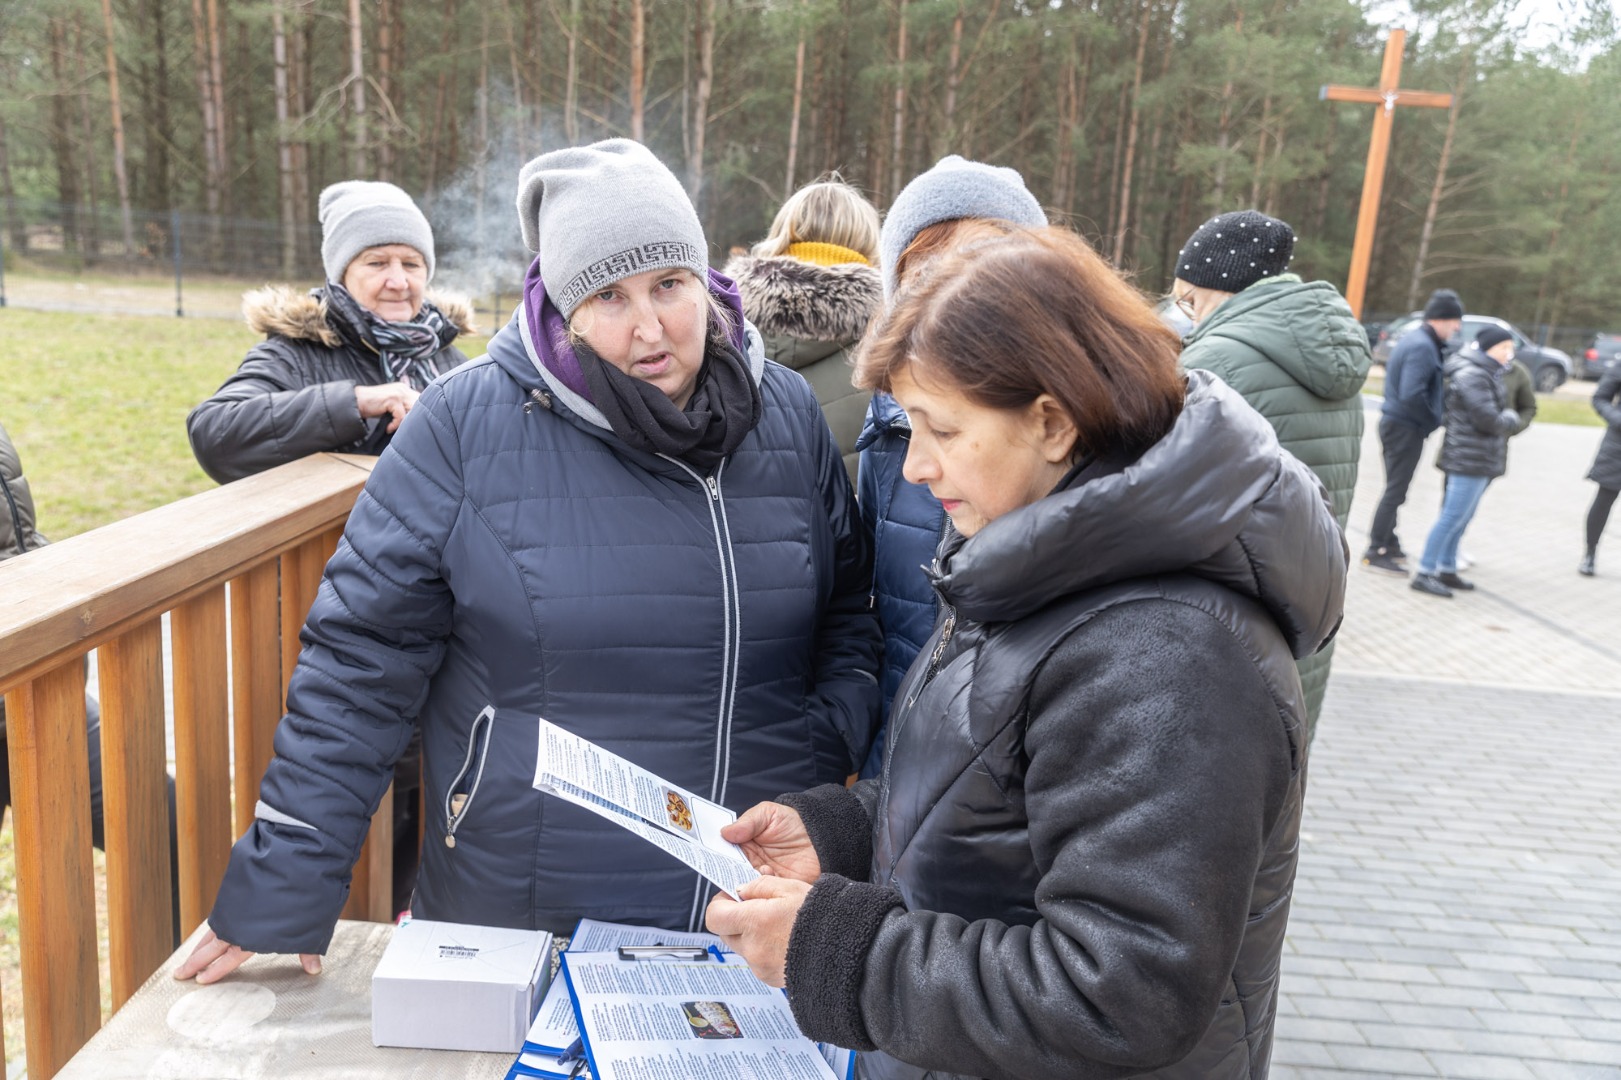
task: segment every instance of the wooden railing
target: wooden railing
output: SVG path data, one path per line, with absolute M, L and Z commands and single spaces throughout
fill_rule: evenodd
M 289 675 L 299 653 L 298 634 L 344 524 L 375 458 L 319 454 L 0 563 L 0 692 L 5 695 L 12 792 L 27 1065 L 31 1077 L 53 1076 L 101 1025 L 86 734 L 84 656 L 96 648 L 101 727 L 110 980 L 116 1010 L 169 955 L 173 946 L 162 615 L 169 614 L 181 932 L 188 935 L 208 914 L 234 839 L 250 825 Z M 392 807 L 385 797 L 356 870 L 346 918 L 389 919 Z

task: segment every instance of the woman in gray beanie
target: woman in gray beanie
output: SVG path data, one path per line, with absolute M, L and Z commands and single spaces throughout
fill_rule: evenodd
M 946 514 L 924 486 L 908 482 L 901 473 L 912 432 L 906 414 L 888 393 L 874 394 L 859 440 L 859 500 L 863 517 L 874 537 L 875 563 L 874 597 L 884 635 L 884 663 L 881 675 L 885 714 L 902 678 L 936 623 L 937 597 L 921 568 L 931 564 L 946 530 Z M 892 302 L 905 281 L 930 259 L 963 243 L 1005 230 L 1007 224 L 1028 227 L 1046 226 L 1046 214 L 1016 171 L 950 155 L 905 185 L 888 211 L 880 235 L 880 255 L 886 301 Z M 882 727 L 860 775 L 874 778 L 881 769 L 885 738 Z
M 458 334 L 472 330 L 471 306 L 462 300 L 425 296 L 434 271 L 434 238 L 426 217 L 405 192 L 392 184 L 356 180 L 330 185 L 319 196 L 325 285 L 306 293 L 275 285 L 245 294 L 242 309 L 250 327 L 266 336 L 212 397 L 195 407 L 187 418 L 187 433 L 199 464 L 215 480 L 223 484 L 323 450 L 379 455 L 428 382 L 467 359 L 452 343 Z
M 429 819 L 412 914 L 429 920 L 570 932 L 580 916 L 697 930 L 710 888 L 702 877 L 614 823 L 534 789 L 538 715 L 734 810 L 810 783 L 842 782 L 866 754 L 877 712 L 878 625 L 869 610 L 870 551 L 840 457 L 809 386 L 798 374 L 766 360 L 729 279 L 710 271 L 700 220 L 676 177 L 641 144 L 621 139 L 542 154 L 519 174 L 518 219 L 534 258 L 516 316 L 491 339 L 488 353 L 431 384 L 369 479 L 315 600 L 253 826 L 237 844 L 210 918 L 211 934 L 176 974 L 213 982 L 253 951 L 299 953 L 316 970 L 346 896 L 352 864 L 399 750 L 420 729 Z

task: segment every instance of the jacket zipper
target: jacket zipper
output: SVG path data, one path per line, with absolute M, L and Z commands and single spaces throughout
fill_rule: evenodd
M 707 495 L 721 569 L 722 597 L 725 622 L 723 641 L 723 682 L 718 711 L 715 756 L 710 793 L 711 800 L 723 804 L 729 776 L 731 731 L 738 673 L 738 654 L 741 646 L 739 601 L 737 596 L 735 560 L 720 480 L 726 464 L 723 460 L 714 473 L 706 477 L 676 458 L 660 454 L 696 480 Z M 704 902 L 708 891 L 705 879 L 700 876 L 695 880 L 693 905 L 689 913 L 689 930 L 700 929 Z
M 478 715 L 470 728 L 467 753 L 462 766 L 447 790 L 444 805 L 446 824 L 445 845 L 453 850 L 456 846 L 455 832 L 469 811 L 479 788 L 487 758 L 494 715 L 493 706 L 487 705 Z

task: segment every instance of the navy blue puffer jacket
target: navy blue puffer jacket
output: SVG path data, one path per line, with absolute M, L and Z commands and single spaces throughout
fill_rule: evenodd
M 846 777 L 865 756 L 877 713 L 879 631 L 869 610 L 870 550 L 844 469 L 811 390 L 799 375 L 765 360 L 751 331 L 749 355 L 763 404 L 759 424 L 711 476 L 624 445 L 594 408 L 541 369 L 521 318 L 498 332 L 485 356 L 437 379 L 422 396 L 367 482 L 311 610 L 253 827 L 237 844 L 209 922 L 220 938 L 256 951 L 322 953 L 348 892 L 351 869 L 396 757 L 420 724 L 428 811 L 415 915 L 436 920 L 567 932 L 581 915 L 677 928 L 701 926 L 707 885 L 684 865 L 596 815 L 533 790 L 538 715 L 737 811 L 783 792 Z
M 875 541 L 874 598 L 884 637 L 884 653 L 881 680 L 885 717 L 903 676 L 934 628 L 939 601 L 923 569 L 932 563 L 948 522 L 942 506 L 923 486 L 907 482 L 902 473 L 910 436 L 910 422 L 903 409 L 887 394 L 877 392 L 869 406 L 864 428 L 858 440 L 861 515 Z M 886 728 L 881 727 L 860 775 L 874 778 L 881 770 Z

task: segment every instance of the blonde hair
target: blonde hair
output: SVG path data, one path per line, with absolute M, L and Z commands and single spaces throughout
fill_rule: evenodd
M 754 246 L 753 253 L 758 256 L 781 256 L 791 244 L 804 242 L 833 244 L 855 251 L 871 262 L 877 262 L 880 225 L 879 212 L 857 189 L 846 183 L 836 171 L 826 178 L 802 187 L 787 199 L 778 211 L 767 237 Z

